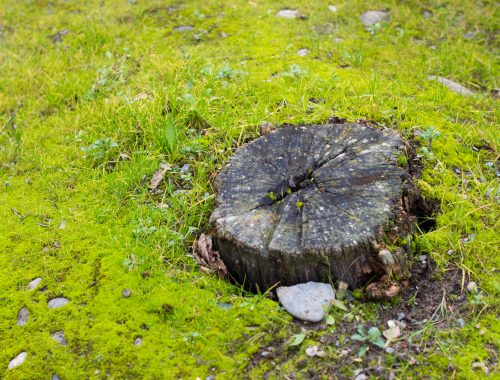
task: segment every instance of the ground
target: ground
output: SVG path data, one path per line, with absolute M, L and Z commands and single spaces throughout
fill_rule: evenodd
M 311 1 L 171 2 L 149 1 L 0 1 L 0 247 L 0 377 L 8 379 L 148 378 L 221 379 L 248 378 L 444 378 L 498 377 L 500 268 L 499 245 L 498 127 L 499 101 L 493 90 L 499 87 L 498 34 L 498 4 L 492 1 L 393 1 L 339 2 Z M 202 272 L 190 254 L 194 239 L 209 228 L 208 219 L 214 205 L 213 177 L 239 146 L 259 136 L 259 125 L 265 122 L 276 125 L 326 122 L 332 115 L 352 121 L 359 119 L 393 129 L 417 144 L 423 170 L 417 184 L 427 200 L 440 208 L 436 220 L 409 240 L 415 258 L 409 288 L 399 297 L 387 303 L 369 303 L 356 298 L 347 303 L 347 311 L 334 308 L 326 322 L 311 326 L 293 320 L 269 294 L 251 294 L 223 279 Z M 387 321 L 396 319 L 404 312 L 402 335 L 382 349 L 376 335 L 355 335 L 359 326 L 388 330 Z M 387 10 L 387 19 L 366 28 L 358 16 L 368 10 Z M 446 77 L 474 91 L 474 95 L 457 94 L 429 76 Z M 151 178 L 162 162 L 170 165 L 157 190 L 148 189 Z M 297 9 L 303 17 L 289 19 L 276 17 L 281 9 Z M 48 307 L 48 300 L 64 296 L 70 303 L 54 309 Z M 11 360 L 25 351 L 23 364 L 8 370 Z M 34 290 L 26 286 L 37 277 L 43 279 Z M 50 335 L 62 330 L 65 342 Z M 310 356 L 317 345 L 321 356 Z

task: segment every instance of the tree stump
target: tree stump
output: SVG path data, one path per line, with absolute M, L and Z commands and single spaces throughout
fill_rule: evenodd
M 232 277 L 247 288 L 265 290 L 277 284 L 290 285 L 310 281 L 345 281 L 354 289 L 387 272 L 387 265 L 380 258 L 376 242 L 383 241 L 385 230 L 402 227 L 407 222 L 403 193 L 409 177 L 405 170 L 397 166 L 396 160 L 404 144 L 397 134 L 365 125 L 345 123 L 296 127 L 284 127 L 239 148 L 228 164 L 218 175 L 215 182 L 217 193 L 217 206 L 210 218 L 216 230 L 215 244 Z

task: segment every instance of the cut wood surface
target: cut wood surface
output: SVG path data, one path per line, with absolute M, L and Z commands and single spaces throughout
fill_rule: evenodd
M 265 290 L 276 284 L 289 285 L 310 281 L 345 281 L 354 289 L 381 273 L 384 267 L 379 258 L 375 242 L 380 240 L 385 227 L 399 223 L 404 183 L 409 175 L 395 163 L 404 144 L 399 136 L 391 131 L 376 129 L 366 125 L 344 123 L 296 127 L 284 127 L 239 148 L 228 164 L 216 178 L 217 206 L 210 218 L 216 229 L 215 242 L 222 258 L 233 278 L 248 288 Z

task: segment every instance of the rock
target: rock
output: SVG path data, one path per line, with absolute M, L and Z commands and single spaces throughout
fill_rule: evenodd
M 406 318 L 406 314 L 403 312 L 399 312 L 397 315 L 397 321 L 401 321 Z
M 423 17 L 427 19 L 431 17 L 433 15 L 428 11 L 424 11 L 423 13 Z
M 337 7 L 334 5 L 329 5 L 328 8 L 331 12 L 336 13 L 337 11 Z
M 310 52 L 311 51 L 305 48 L 303 48 L 297 51 L 297 53 L 298 55 L 303 57 L 308 55 Z
M 52 374 L 52 380 L 60 380 L 60 377 L 56 374 Z
M 23 307 L 23 308 L 19 310 L 18 315 L 17 324 L 20 326 L 24 326 L 28 321 L 29 316 L 29 312 L 27 308 L 25 307 Z
M 474 293 L 474 294 L 478 293 L 478 287 L 476 283 L 472 281 L 467 284 L 467 289 L 470 293 Z
M 48 307 L 53 309 L 61 307 L 65 305 L 70 302 L 67 298 L 61 297 L 57 297 L 59 298 L 55 298 L 48 301 Z
M 134 345 L 138 346 L 142 345 L 142 337 L 137 337 L 134 341 Z
M 29 282 L 27 286 L 27 290 L 32 290 L 36 289 L 41 282 L 42 282 L 42 278 L 38 277 L 36 278 L 30 282 Z
M 191 31 L 195 28 L 194 27 L 190 25 L 182 25 L 184 26 L 179 26 L 174 28 L 173 30 L 178 32 L 182 32 Z
M 465 325 L 465 323 L 463 319 L 462 318 L 458 318 L 457 321 L 458 324 L 462 329 Z
M 318 322 L 324 319 L 326 315 L 325 311 L 330 307 L 331 301 L 335 299 L 334 290 L 330 284 L 313 282 L 301 284 L 288 287 L 278 287 L 276 291 L 280 302 L 287 311 L 293 316 L 301 320 L 313 322 Z
M 58 342 L 60 344 L 64 346 L 68 345 L 67 344 L 67 341 L 64 336 L 64 332 L 62 331 L 56 331 L 55 333 L 51 334 L 51 338 Z
M 122 297 L 124 298 L 128 298 L 130 297 L 132 293 L 131 289 L 123 289 L 122 292 Z
M 369 379 L 368 376 L 363 373 L 358 374 L 355 378 L 355 380 L 367 380 Z
M 416 218 L 403 212 L 403 201 L 413 205 L 414 198 L 402 199 L 403 189 L 414 189 L 405 194 L 417 194 L 409 175 L 394 162 L 404 142 L 394 132 L 353 123 L 330 124 L 280 128 L 239 148 L 229 162 L 216 177 L 217 205 L 210 218 L 216 233 L 214 237 L 221 258 L 233 278 L 245 287 L 264 291 L 275 285 L 293 285 L 310 281 L 320 282 L 343 281 L 354 289 L 383 274 L 385 267 L 370 242 L 380 240 L 387 224 L 399 225 L 400 231 L 410 231 L 416 225 Z
M 262 357 L 266 357 L 270 355 L 270 352 L 268 351 L 262 351 L 261 354 Z
M 8 367 L 9 370 L 19 366 L 24 363 L 25 360 L 27 356 L 27 354 L 26 352 L 22 352 L 9 362 Z
M 368 11 L 361 14 L 360 19 L 362 23 L 366 26 L 370 26 L 381 22 L 387 20 L 389 16 L 388 12 L 384 11 Z
M 289 19 L 293 19 L 300 18 L 302 19 L 306 17 L 296 10 L 284 9 L 285 10 L 281 10 L 277 13 L 277 17 L 278 17 Z
M 386 353 L 390 354 L 394 353 L 394 348 L 390 347 L 386 347 L 385 349 Z
M 465 87 L 453 81 L 442 77 L 433 75 L 428 77 L 428 80 L 433 80 L 437 81 L 445 86 L 452 91 L 458 94 L 466 96 L 469 96 L 474 94 L 475 93 Z

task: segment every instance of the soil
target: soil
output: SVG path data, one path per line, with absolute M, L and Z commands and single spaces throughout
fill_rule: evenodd
M 356 369 L 368 376 L 372 375 L 378 378 L 392 378 L 399 367 L 415 364 L 413 356 L 427 351 L 423 346 L 433 346 L 432 337 L 419 338 L 425 325 L 432 324 L 437 329 L 460 325 L 458 321 L 464 311 L 467 299 L 465 291 L 462 287 L 462 270 L 450 268 L 441 273 L 432 262 L 425 266 L 417 261 L 411 269 L 409 284 L 400 294 L 398 301 L 379 304 L 377 322 L 352 321 L 340 320 L 331 328 L 324 323 L 310 324 L 295 319 L 297 330 L 301 329 L 319 333 L 318 346 L 327 353 L 328 347 L 334 347 L 334 360 L 329 360 L 330 354 L 323 358 L 313 358 L 321 362 L 321 366 L 310 367 L 310 360 L 299 360 L 296 364 L 301 378 L 318 379 L 330 378 L 334 379 L 353 378 L 352 373 L 341 373 L 346 368 L 352 368 L 356 374 Z M 376 346 L 348 339 L 357 332 L 358 325 L 377 326 L 382 331 L 388 328 L 388 320 L 398 320 L 406 325 L 401 331 L 401 337 L 390 346 L 394 350 L 391 354 Z M 271 344 L 262 348 L 255 354 L 248 370 L 252 369 L 265 360 L 272 360 L 277 366 L 290 360 L 303 349 L 287 346 L 283 339 L 278 339 Z M 361 359 L 357 354 L 361 346 L 369 346 L 369 349 Z M 276 370 L 272 369 L 266 372 L 264 378 L 274 375 Z M 290 374 L 286 377 L 293 380 L 296 374 Z

